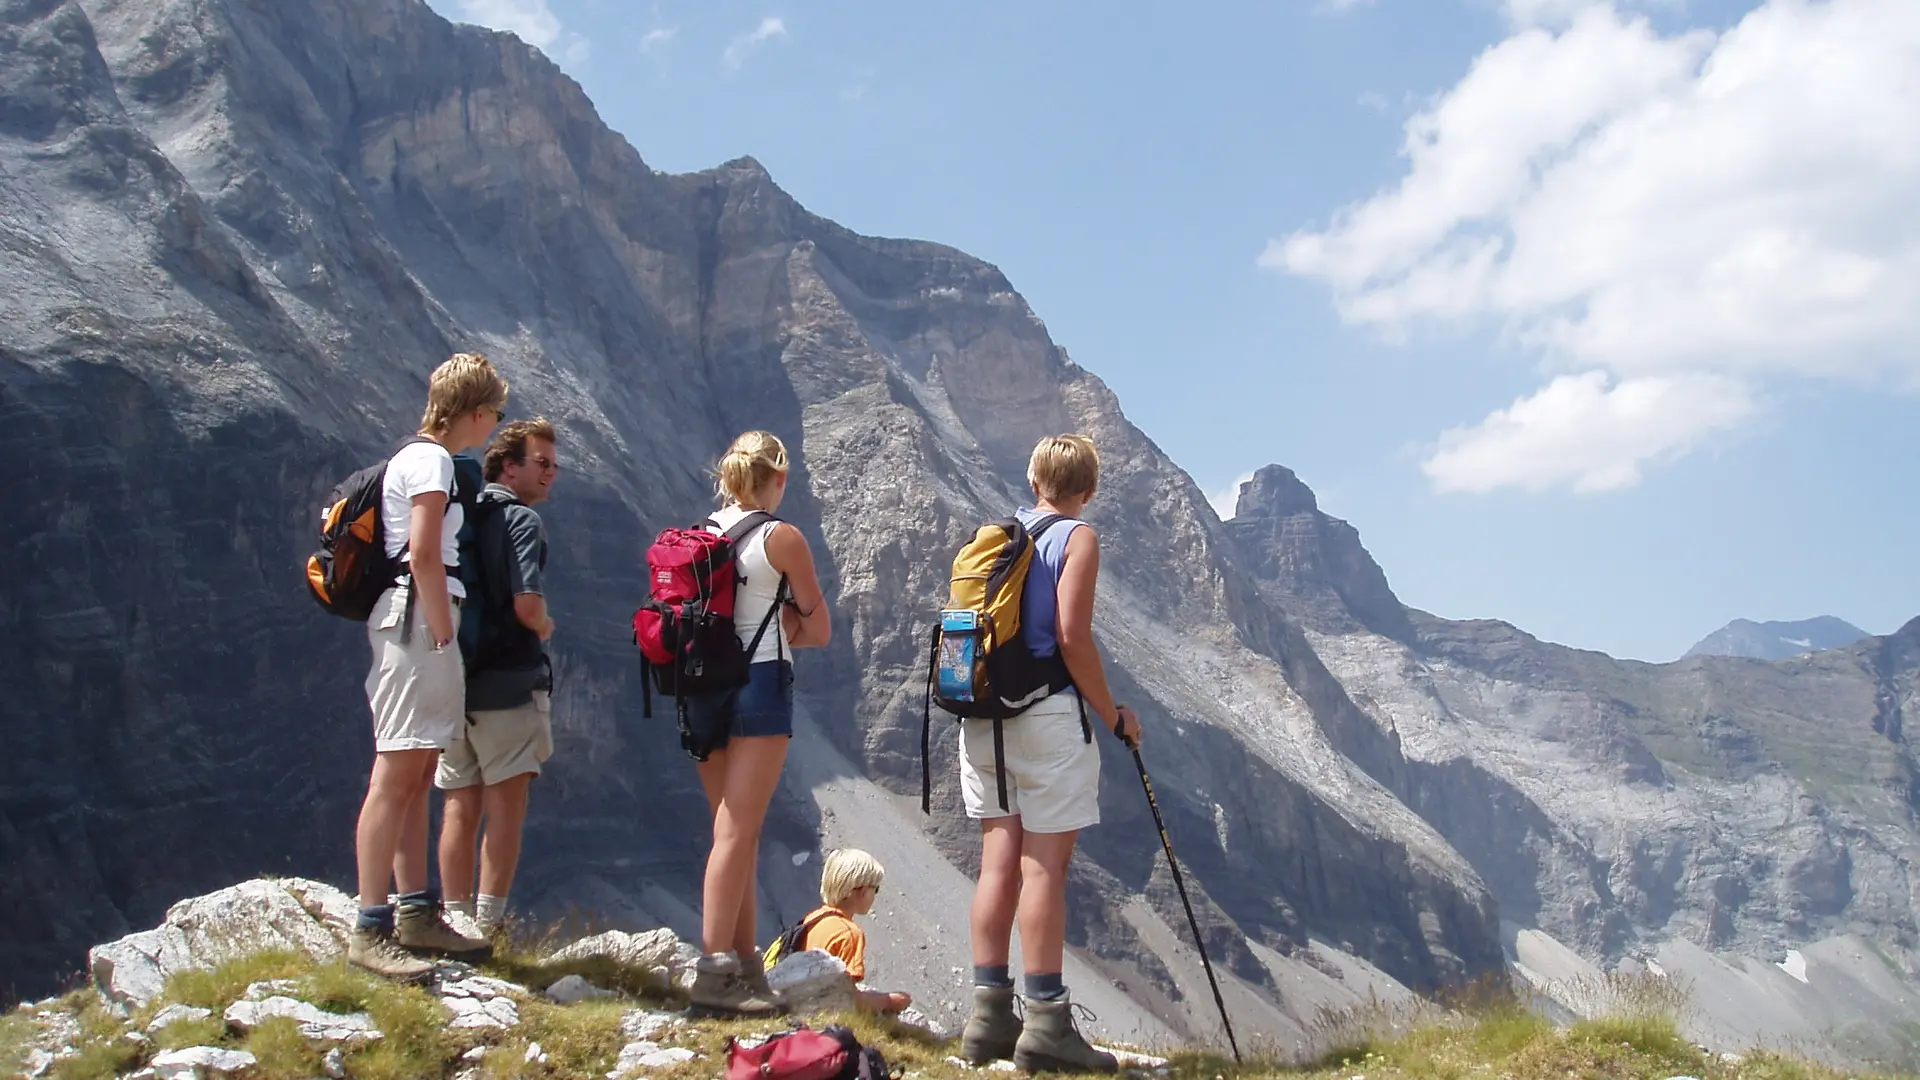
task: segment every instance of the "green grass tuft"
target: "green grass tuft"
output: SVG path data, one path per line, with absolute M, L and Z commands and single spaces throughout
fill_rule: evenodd
M 169 1024 L 153 1033 L 156 1046 L 163 1050 L 179 1049 L 196 1046 L 212 1046 L 221 1045 L 227 1034 L 226 1026 L 220 1014 L 197 1020 L 181 1019 Z
M 1570 1043 L 1618 1047 L 1631 1050 L 1642 1056 L 1673 1066 L 1676 1070 L 1697 1069 L 1703 1066 L 1704 1058 L 1691 1042 L 1682 1035 L 1673 1019 L 1666 1016 L 1639 1015 L 1606 1017 L 1578 1022 L 1569 1030 L 1567 1038 Z
M 257 1080 L 306 1080 L 323 1075 L 323 1051 L 301 1035 L 297 1021 L 287 1017 L 274 1017 L 260 1024 L 249 1033 L 241 1047 L 254 1054 L 258 1061 L 257 1069 L 251 1074 Z
M 25 1071 L 25 1056 L 33 1044 L 36 1031 L 36 1026 L 31 1016 L 23 1007 L 0 1014 L 0 1076 L 10 1076 L 19 1075 Z
M 316 966 L 303 981 L 302 997 L 325 1010 L 337 1012 L 367 1011 L 385 1038 L 353 1048 L 345 1054 L 349 1075 L 367 1080 L 412 1080 L 421 1076 L 439 1076 L 461 1048 L 448 1029 L 449 1014 L 445 1006 L 421 987 L 393 984 L 339 963 Z
M 296 978 L 312 970 L 316 963 L 306 954 L 289 950 L 267 950 L 226 962 L 212 969 L 181 972 L 168 979 L 161 996 L 161 1001 L 212 1009 L 216 1015 L 223 1014 L 227 1006 L 242 998 L 250 985 L 271 980 Z
M 63 998 L 63 1006 L 77 1014 L 82 1032 L 76 1043 L 77 1054 L 57 1061 L 52 1071 L 55 1080 L 109 1080 L 135 1068 L 144 1057 L 144 1047 L 128 1037 L 132 1029 L 126 1022 L 109 1011 L 98 996 L 84 990 Z
M 621 1020 L 633 1004 L 608 1000 L 561 1006 L 539 1001 L 520 1003 L 521 1020 L 508 1041 L 490 1051 L 484 1060 L 483 1075 L 491 1080 L 508 1078 L 604 1076 L 611 1071 L 626 1040 L 621 1031 Z M 525 1062 L 528 1045 L 538 1043 L 548 1059 L 545 1065 Z

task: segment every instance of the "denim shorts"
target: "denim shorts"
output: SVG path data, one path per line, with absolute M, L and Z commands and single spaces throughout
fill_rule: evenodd
M 703 761 L 713 752 L 725 748 L 732 737 L 793 736 L 792 664 L 786 660 L 750 664 L 747 686 L 715 694 L 686 697 L 681 723 L 682 747 L 697 760 Z

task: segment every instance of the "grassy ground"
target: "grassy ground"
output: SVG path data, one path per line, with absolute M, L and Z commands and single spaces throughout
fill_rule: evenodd
M 486 1080 L 550 1080 L 607 1076 L 627 1039 L 620 1022 L 631 1009 L 676 1010 L 685 1001 L 644 972 L 597 963 L 551 967 L 537 963 L 543 942 L 506 946 L 488 972 L 537 989 L 568 973 L 584 974 L 601 986 L 622 988 L 623 997 L 563 1007 L 537 1000 L 520 1004 L 521 1023 L 508 1033 L 448 1030 L 444 1008 L 424 989 L 389 984 L 337 963 L 320 964 L 295 953 L 265 953 L 169 981 L 162 999 L 125 1020 L 111 1014 L 89 990 L 69 995 L 58 1007 L 80 1024 L 79 1053 L 56 1064 L 56 1080 L 107 1080 L 130 1071 L 157 1050 L 203 1044 L 247 1049 L 260 1060 L 249 1080 L 304 1080 L 323 1075 L 323 1047 L 307 1043 L 291 1020 L 270 1022 L 245 1035 L 228 1031 L 219 1016 L 256 981 L 292 979 L 296 996 L 335 1012 L 369 1011 L 386 1038 L 346 1051 L 346 1070 L 357 1080 L 405 1080 L 448 1076 L 471 1066 Z M 1799 1058 L 1757 1052 L 1732 1063 L 1699 1051 L 1681 1035 L 1665 998 L 1630 994 L 1607 1016 L 1559 1030 L 1510 999 L 1484 993 L 1467 1002 L 1325 1015 L 1315 1027 L 1321 1051 L 1306 1063 L 1257 1045 L 1243 1064 L 1211 1052 L 1181 1051 L 1169 1055 L 1168 1080 L 1570 1080 L 1574 1078 L 1741 1080 L 1858 1080 L 1860 1073 L 1839 1073 Z M 913 1080 L 959 1080 L 977 1073 L 947 1060 L 958 1048 L 886 1019 L 865 1015 L 814 1020 L 847 1023 Z M 684 1021 L 650 1036 L 660 1047 L 685 1047 L 699 1056 L 674 1066 L 644 1070 L 652 1080 L 709 1080 L 723 1073 L 727 1038 L 767 1034 L 784 1026 L 782 1022 Z M 0 1016 L 0 1076 L 18 1075 L 37 1020 L 26 1011 Z M 154 1033 L 148 1045 L 135 1036 L 170 1002 L 212 1009 L 207 1021 L 179 1021 Z M 462 1056 L 484 1045 L 477 1063 Z

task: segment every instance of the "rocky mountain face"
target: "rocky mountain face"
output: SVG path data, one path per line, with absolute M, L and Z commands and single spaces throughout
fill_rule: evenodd
M 921 931 L 874 955 L 949 993 L 965 954 L 962 881 L 977 844 L 954 787 L 953 728 L 936 717 L 934 817 L 916 816 L 927 631 L 960 538 L 1023 501 L 1026 453 L 1042 433 L 1085 430 L 1102 446 L 1100 636 L 1121 695 L 1150 719 L 1147 757 L 1214 956 L 1245 1029 L 1298 1033 L 1321 1003 L 1481 977 L 1561 942 L 1584 964 L 1651 958 L 1664 942 L 1762 953 L 1845 934 L 1874 935 L 1894 971 L 1913 970 L 1915 764 L 1901 727 L 1920 669 L 1920 629 L 1780 666 L 1706 659 L 1656 669 L 1544 645 L 1502 624 L 1450 623 L 1401 606 L 1351 527 L 1318 513 L 1311 492 L 1281 468 L 1258 475 L 1227 524 L 990 265 L 938 244 L 864 237 L 806 212 L 750 158 L 691 176 L 655 173 L 553 64 L 511 36 L 447 24 L 417 0 L 0 0 L 0 396 L 8 458 L 20 464 L 13 558 L 0 563 L 6 725 L 17 747 L 1 764 L 0 990 L 36 995 L 78 968 L 86 946 L 155 922 L 171 901 L 265 872 L 347 881 L 352 827 L 370 759 L 360 628 L 325 618 L 304 596 L 300 576 L 320 495 L 414 426 L 431 366 L 459 348 L 488 352 L 514 385 L 513 413 L 553 417 L 568 470 L 548 505 L 557 650 L 556 757 L 536 792 L 517 899 L 551 915 L 581 909 L 612 925 L 687 927 L 707 841 L 704 802 L 667 721 L 642 722 L 627 618 L 641 594 L 645 539 L 710 508 L 709 464 L 739 429 L 771 428 L 796 452 L 795 484 L 783 513 L 811 537 L 835 613 L 835 644 L 797 662 L 803 729 L 766 834 L 761 900 L 768 921 L 805 910 L 824 834 L 887 851 Z M 1068 932 L 1082 970 L 1175 1031 L 1210 1031 L 1210 1007 L 1131 761 L 1104 746 L 1103 824 L 1084 839 Z
M 1739 618 L 1701 640 L 1684 654 L 1683 659 L 1699 656 L 1727 656 L 1774 661 L 1790 659 L 1803 654 L 1848 646 L 1871 636 L 1867 633 L 1836 617 L 1822 616 L 1807 620 L 1756 622 Z
M 836 752 L 892 792 L 917 787 L 925 634 L 952 550 L 975 522 L 1021 502 L 1026 451 L 1040 433 L 1085 429 L 1100 439 L 1109 467 L 1095 518 L 1108 549 L 1102 632 L 1127 694 L 1166 727 L 1151 756 L 1216 958 L 1248 986 L 1275 996 L 1271 958 L 1344 950 L 1410 986 L 1434 986 L 1501 967 L 1492 897 L 1438 834 L 1332 749 L 1286 666 L 1310 659 L 1295 629 L 1265 604 L 1197 487 L 1128 422 L 1101 382 L 1069 359 L 998 270 L 938 244 L 864 238 L 805 212 L 750 159 L 692 176 L 659 175 L 599 120 L 577 86 L 516 38 L 448 24 L 415 0 L 0 1 L 0 356 L 10 455 L 25 479 L 5 578 L 9 727 L 25 745 L 0 766 L 1 882 L 0 978 L 17 993 L 40 992 L 76 968 L 85 945 L 152 921 L 173 899 L 263 871 L 343 877 L 369 755 L 359 629 L 326 619 L 302 595 L 300 572 L 320 494 L 414 425 L 430 367 L 456 348 L 487 351 L 513 382 L 515 413 L 545 413 L 561 424 L 568 473 L 546 513 L 556 549 L 550 598 L 558 615 L 557 755 L 530 822 L 521 900 L 636 922 L 686 921 L 706 843 L 703 803 L 667 723 L 639 721 L 636 658 L 623 626 L 641 593 L 644 539 L 711 506 L 707 466 L 737 430 L 766 426 L 788 438 L 799 464 L 787 514 L 814 539 L 836 615 L 836 645 L 800 663 L 802 702 Z M 1108 976 L 1183 1025 L 1174 900 L 1132 769 L 1110 751 L 1106 826 L 1089 836 L 1071 934 Z M 932 838 L 960 866 L 972 857 L 943 724 Z M 769 824 L 769 849 L 805 853 L 817 845 L 819 805 L 790 785 Z M 813 883 L 770 857 L 763 900 L 790 913 Z
M 1893 634 L 1775 664 L 1712 656 L 1653 666 L 1545 643 L 1501 622 L 1451 622 L 1398 604 L 1350 525 L 1321 513 L 1292 472 L 1272 465 L 1243 487 L 1231 531 L 1270 602 L 1298 617 L 1310 646 L 1365 715 L 1350 734 L 1348 755 L 1434 826 L 1474 867 L 1497 898 L 1511 951 L 1524 930 L 1544 931 L 1586 957 L 1693 970 L 1696 981 L 1718 987 L 1724 975 L 1704 954 L 1780 960 L 1820 942 L 1841 943 L 1872 977 L 1914 975 L 1920 902 L 1920 763 L 1902 720 L 1920 701 L 1920 618 Z M 1920 1000 L 1910 986 L 1886 988 L 1891 1000 L 1822 1018 L 1818 1034 L 1873 1040 Z M 1754 1001 L 1743 989 L 1719 989 L 1727 1027 Z

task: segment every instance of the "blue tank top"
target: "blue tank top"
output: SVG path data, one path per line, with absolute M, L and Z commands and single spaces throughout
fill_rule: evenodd
M 1086 523 L 1069 517 L 1054 524 L 1038 540 L 1022 602 L 1022 620 L 1028 644 L 1035 657 L 1044 658 L 1055 656 L 1058 651 L 1057 616 L 1057 592 L 1059 577 L 1065 561 L 1067 544 L 1072 532 Z M 1023 524 L 1030 527 L 1049 515 L 1031 509 L 1020 509 L 1016 515 Z

